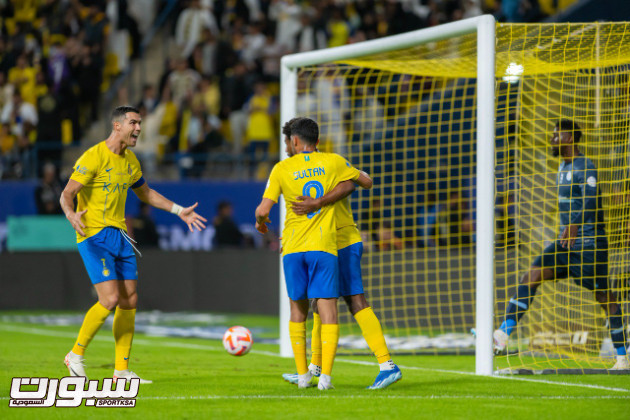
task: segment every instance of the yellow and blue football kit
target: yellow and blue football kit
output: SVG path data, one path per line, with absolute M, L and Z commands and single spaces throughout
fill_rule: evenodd
M 337 226 L 337 236 L 338 256 L 340 296 L 350 296 L 364 293 L 361 269 L 361 261 L 363 250 L 363 245 L 360 233 L 354 221 L 347 198 L 334 203 L 334 209 Z
M 282 234 L 283 262 L 289 297 L 293 300 L 300 300 L 308 298 L 330 298 L 339 296 L 337 256 L 337 225 L 333 206 L 328 206 L 307 215 L 296 215 L 290 205 L 299 196 L 313 196 L 317 199 L 330 191 L 340 182 L 348 180 L 356 180 L 361 173 L 338 154 L 313 152 L 297 154 L 276 164 L 273 169 L 263 197 L 277 202 L 281 193 L 285 196 L 286 214 L 285 226 Z
M 137 188 L 144 184 L 140 163 L 132 151 L 126 148 L 123 155 L 114 154 L 103 141 L 89 149 L 78 159 L 74 167 L 74 171 L 70 178 L 83 185 L 77 196 L 77 212 L 88 210 L 83 216 L 85 238 L 77 233 L 78 247 L 93 285 L 108 280 L 137 280 L 137 266 L 134 251 L 126 235 L 126 227 L 124 214 L 127 195 L 129 188 Z

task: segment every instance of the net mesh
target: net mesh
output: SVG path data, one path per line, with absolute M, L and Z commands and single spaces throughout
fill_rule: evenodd
M 298 68 L 297 114 L 320 122 L 322 150 L 340 153 L 374 178 L 374 189 L 357 191 L 350 197 L 353 211 L 364 240 L 363 273 L 367 299 L 379 317 L 393 352 L 430 353 L 473 353 L 474 340 L 469 331 L 474 325 L 475 221 L 476 33 L 361 58 Z M 548 152 L 548 142 L 555 123 L 560 118 L 574 119 L 582 127 L 581 149 L 598 167 L 609 246 L 609 281 L 628 314 L 627 255 L 630 200 L 627 182 L 630 83 L 627 76 L 630 59 L 628 24 L 502 24 L 497 26 L 496 63 L 496 207 L 495 218 L 496 328 L 502 319 L 508 301 L 536 256 L 556 237 L 559 228 L 556 178 L 559 161 Z M 590 291 L 576 285 L 570 278 L 541 285 L 532 306 L 510 339 L 510 354 L 497 359 L 497 367 L 608 367 L 606 348 L 608 336 L 604 313 Z M 340 306 L 341 352 L 366 348 L 350 315 Z

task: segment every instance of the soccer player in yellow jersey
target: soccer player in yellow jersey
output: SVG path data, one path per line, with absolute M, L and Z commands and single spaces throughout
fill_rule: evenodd
M 364 338 L 375 355 L 379 364 L 380 371 L 372 385 L 367 389 L 382 389 L 402 379 L 402 374 L 398 366 L 393 363 L 385 340 L 380 322 L 369 305 L 365 297 L 361 271 L 361 259 L 363 251 L 362 239 L 353 217 L 347 197 L 355 190 L 355 183 L 351 181 L 345 181 L 340 183 L 330 192 L 319 198 L 313 198 L 306 196 L 297 197 L 297 201 L 291 204 L 293 210 L 298 216 L 317 211 L 325 206 L 334 206 L 337 228 L 337 238 L 340 294 L 345 300 L 349 310 L 361 328 Z M 313 330 L 311 341 L 312 357 L 309 369 L 316 377 L 321 371 L 321 342 L 320 338 L 321 322 L 316 303 L 313 302 L 314 317 Z M 363 173 L 359 181 L 365 178 L 370 182 L 358 185 L 368 189 L 372 188 L 372 181 L 367 174 Z M 282 131 L 286 139 L 291 137 L 290 124 L 285 124 Z M 296 379 L 294 374 L 283 374 L 283 378 L 288 381 L 294 383 Z
M 63 192 L 60 200 L 63 211 L 77 234 L 78 248 L 98 297 L 98 302 L 88 310 L 73 348 L 64 359 L 71 376 L 86 376 L 84 365 L 84 351 L 114 308 L 113 334 L 115 339 L 115 363 L 114 378 L 140 378 L 128 366 L 134 331 L 137 296 L 137 265 L 131 238 L 127 235 L 124 214 L 127 194 L 130 187 L 143 202 L 178 215 L 191 229 L 205 229 L 206 219 L 195 212 L 197 203 L 187 208 L 177 205 L 149 187 L 143 177 L 139 162 L 130 148 L 135 146 L 141 129 L 141 118 L 137 108 L 122 106 L 112 112 L 112 131 L 109 137 L 86 151 L 75 164 L 74 171 Z M 152 382 L 141 379 L 141 384 Z M 76 211 L 74 207 L 75 196 L 77 200 Z
M 339 295 L 336 228 L 334 209 L 330 207 L 305 215 L 298 215 L 293 212 L 290 205 L 297 197 L 310 195 L 314 191 L 316 197 L 320 197 L 334 188 L 339 182 L 358 179 L 362 174 L 339 155 L 327 153 L 316 153 L 319 131 L 317 123 L 309 118 L 296 118 L 291 122 L 291 138 L 285 140 L 287 154 L 291 157 L 276 164 L 272 171 L 261 203 L 256 210 L 256 228 L 262 233 L 266 232 L 269 213 L 281 194 L 285 197 L 287 214 L 282 235 L 283 263 L 291 311 L 289 329 L 298 375 L 297 387 L 304 388 L 310 386 L 312 375 L 307 366 L 306 355 L 306 338 L 305 323 L 309 307 L 309 298 L 317 300 L 322 323 L 321 331 L 322 349 L 322 372 L 318 385 L 319 389 L 332 389 L 331 374 L 338 341 L 339 331 L 337 320 L 337 299 Z

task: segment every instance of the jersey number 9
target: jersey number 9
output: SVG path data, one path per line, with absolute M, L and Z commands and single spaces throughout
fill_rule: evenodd
M 305 184 L 303 188 L 302 195 L 311 197 L 316 199 L 322 197 L 324 194 L 324 188 L 320 181 L 310 181 Z M 307 214 L 307 216 L 309 219 L 313 218 L 316 214 L 320 213 L 321 209 Z M 316 189 L 315 190 L 315 196 L 313 197 L 310 194 L 312 188 Z

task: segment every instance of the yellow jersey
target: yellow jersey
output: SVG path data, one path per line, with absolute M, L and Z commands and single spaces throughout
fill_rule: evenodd
M 300 252 L 315 251 L 321 251 L 337 255 L 336 223 L 334 206 L 326 206 L 316 212 L 305 215 L 296 215 L 291 208 L 291 203 L 295 201 L 298 196 L 308 196 L 319 198 L 333 189 L 339 182 L 357 179 L 360 174 L 359 170 L 351 166 L 349 162 L 337 154 L 312 152 L 297 154 L 276 164 L 272 171 L 263 197 L 277 202 L 280 194 L 284 195 L 286 208 L 286 216 L 282 239 L 283 255 Z
M 349 202 L 347 197 L 334 203 L 334 209 L 337 227 L 337 246 L 339 250 L 351 245 L 362 241 L 360 233 L 354 221 Z
M 114 154 L 107 146 L 104 140 L 89 149 L 78 159 L 74 167 L 74 171 L 70 178 L 83 185 L 77 196 L 77 212 L 87 209 L 82 219 L 85 227 L 86 238 L 77 233 L 77 243 L 95 235 L 104 228 L 110 226 L 126 230 L 125 217 L 125 207 L 128 190 L 142 178 L 140 163 L 133 152 L 127 148 L 123 155 Z

